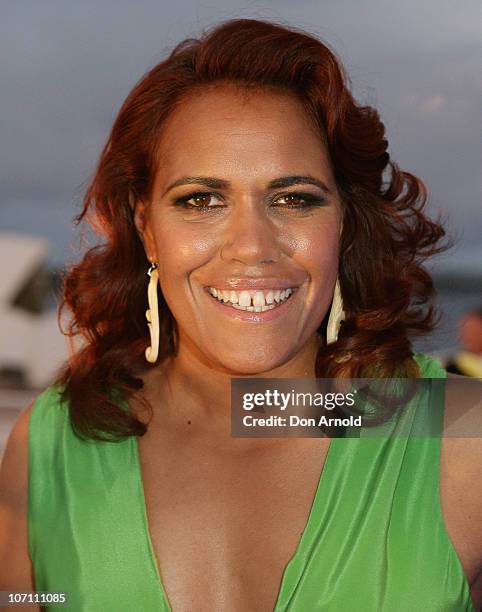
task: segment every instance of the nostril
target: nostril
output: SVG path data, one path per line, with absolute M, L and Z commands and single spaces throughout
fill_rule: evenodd
M 227 262 L 234 261 L 240 262 L 246 265 L 272 265 L 279 262 L 281 255 L 281 251 L 279 247 L 275 245 L 259 244 L 243 241 L 237 241 L 237 242 L 226 244 L 220 249 L 220 256 L 222 260 Z

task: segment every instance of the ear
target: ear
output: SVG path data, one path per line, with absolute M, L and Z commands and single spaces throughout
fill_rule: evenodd
M 142 200 L 133 201 L 130 197 L 130 203 L 133 209 L 134 215 L 134 222 L 139 236 L 143 244 L 147 259 L 151 262 L 158 262 L 154 238 L 148 216 L 149 204 Z

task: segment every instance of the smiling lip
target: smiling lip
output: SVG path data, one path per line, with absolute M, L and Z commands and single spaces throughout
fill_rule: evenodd
M 254 277 L 237 277 L 237 278 L 213 280 L 210 284 L 205 286 L 205 290 L 211 287 L 222 290 L 233 290 L 237 291 L 248 290 L 267 290 L 271 289 L 276 290 L 281 290 L 290 288 L 294 289 L 300 286 L 302 281 L 299 279 L 283 279 L 271 277 L 256 278 Z
M 236 320 L 257 323 L 266 323 L 277 319 L 282 316 L 291 309 L 291 305 L 295 302 L 298 291 L 296 288 L 292 295 L 285 301 L 273 308 L 263 312 L 258 312 L 236 309 L 226 303 L 221 302 L 210 294 L 206 288 L 206 295 L 215 308 L 219 309 L 219 312 L 231 317 Z

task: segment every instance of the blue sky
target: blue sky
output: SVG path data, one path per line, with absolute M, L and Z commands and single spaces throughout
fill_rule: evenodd
M 52 257 L 59 262 L 74 256 L 76 234 L 70 223 L 116 112 L 132 86 L 148 68 L 158 62 L 174 43 L 222 20 L 237 17 L 271 19 L 295 25 L 321 37 L 333 47 L 344 62 L 358 98 L 379 108 L 386 124 L 391 154 L 401 166 L 423 178 L 430 189 L 432 214 L 440 212 L 449 217 L 448 227 L 458 238 L 457 249 L 438 264 L 453 270 L 482 270 L 481 160 L 480 105 L 482 90 L 482 4 L 472 0 L 456 3 L 443 0 L 375 1 L 370 0 L 243 2 L 220 0 L 205 2 L 182 0 L 172 3 L 147 0 L 112 0 L 75 2 L 68 0 L 3 0 L 0 13 L 0 228 L 48 236 L 53 243 Z

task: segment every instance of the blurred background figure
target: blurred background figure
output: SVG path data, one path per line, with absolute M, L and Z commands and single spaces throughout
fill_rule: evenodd
M 445 364 L 447 371 L 458 374 L 480 378 L 482 378 L 482 306 L 481 308 L 469 311 L 461 318 L 459 326 L 460 350 L 454 354 L 450 355 Z

